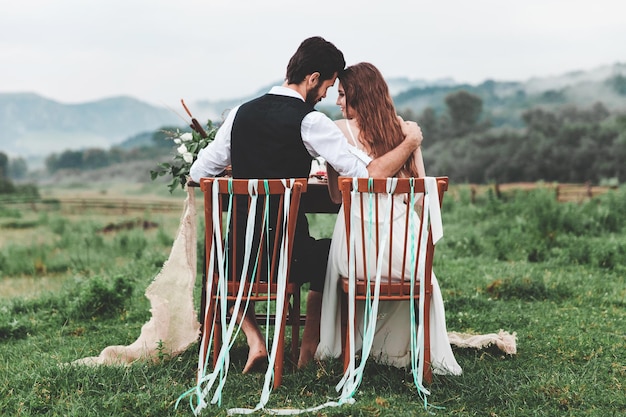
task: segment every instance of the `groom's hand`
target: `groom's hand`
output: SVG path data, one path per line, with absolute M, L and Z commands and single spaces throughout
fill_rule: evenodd
M 399 115 L 398 117 L 405 139 L 395 148 L 387 153 L 372 160 L 367 166 L 368 172 L 368 176 L 372 178 L 385 178 L 395 176 L 402 167 L 408 158 L 418 149 L 422 142 L 422 132 L 416 122 L 405 122 Z
M 406 141 L 410 143 L 414 146 L 414 150 L 421 146 L 423 138 L 421 130 L 417 123 L 412 121 L 404 121 L 399 115 L 398 118 Z

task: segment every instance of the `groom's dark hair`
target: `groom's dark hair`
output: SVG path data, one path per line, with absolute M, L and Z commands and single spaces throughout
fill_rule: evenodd
M 310 37 L 302 42 L 295 53 L 291 58 L 287 66 L 286 79 L 288 84 L 298 84 L 303 81 L 306 76 L 315 72 L 320 72 L 320 81 L 330 80 L 335 74 L 339 74 L 345 67 L 345 60 L 342 52 L 333 44 L 320 37 Z

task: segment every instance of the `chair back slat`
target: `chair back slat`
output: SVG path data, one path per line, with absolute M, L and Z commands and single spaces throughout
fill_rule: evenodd
M 341 303 L 343 332 L 342 349 L 344 365 L 344 379 L 357 378 L 359 369 L 354 368 L 356 321 L 356 300 L 365 300 L 362 316 L 363 323 L 376 323 L 376 301 L 411 301 L 411 333 L 411 353 L 419 356 L 420 365 L 413 363 L 414 378 L 420 390 L 422 378 L 429 383 L 432 379 L 430 343 L 430 309 L 432 293 L 432 269 L 434 253 L 433 229 L 437 240 L 441 237 L 440 211 L 444 193 L 448 188 L 448 177 L 435 178 L 438 198 L 433 201 L 432 191 L 433 179 L 416 178 L 380 179 L 339 177 L 338 184 L 342 196 L 347 244 L 348 274 L 340 276 Z M 370 348 L 374 338 L 373 327 L 360 329 L 362 340 L 361 352 L 367 351 L 366 342 Z M 380 260 L 381 266 L 379 293 L 376 298 L 377 264 Z M 422 365 L 422 375 L 415 377 L 418 367 Z M 353 247 L 355 252 L 351 258 Z
M 339 177 L 339 185 L 343 203 L 347 238 L 349 243 L 351 233 L 356 233 L 360 243 L 359 253 L 355 254 L 357 277 L 357 295 L 361 298 L 373 293 L 364 282 L 367 277 L 375 277 L 377 264 L 376 254 L 384 255 L 381 282 L 381 298 L 394 299 L 411 296 L 411 275 L 416 278 L 419 266 L 417 261 L 421 248 L 422 223 L 418 220 L 424 216 L 424 208 L 422 204 L 416 204 L 414 210 L 398 210 L 398 204 L 410 204 L 410 200 L 421 201 L 425 191 L 425 183 L 423 178 L 398 178 L 392 194 L 392 200 L 388 200 L 387 179 L 356 178 L 356 189 L 353 190 L 353 178 Z M 425 264 L 427 285 L 430 286 L 430 274 L 434 252 L 432 241 L 432 231 L 429 226 Z M 437 181 L 439 205 L 448 186 L 448 177 L 438 177 Z M 358 221 L 351 223 L 350 215 L 354 204 L 358 204 Z M 382 238 L 386 238 L 385 247 L 380 247 Z M 387 219 L 389 225 L 383 229 Z M 350 246 L 347 246 L 349 260 Z M 397 248 L 404 248 L 399 254 Z M 411 271 L 412 264 L 415 269 Z
M 267 282 L 275 283 L 277 279 L 279 252 L 282 241 L 274 236 L 285 236 L 292 242 L 294 237 L 301 194 L 307 190 L 307 179 L 286 180 L 288 185 L 293 181 L 291 194 L 289 218 L 287 220 L 287 233 L 283 235 L 283 209 L 285 201 L 285 188 L 280 179 L 269 179 L 267 180 L 258 180 L 256 192 L 257 198 L 255 227 L 249 263 L 249 271 L 255 276 L 248 276 L 247 283 Z M 218 193 L 220 197 L 217 201 L 219 211 L 225 213 L 221 224 L 215 225 L 220 228 L 221 235 L 229 242 L 229 253 L 228 276 L 231 281 L 239 282 L 243 265 L 241 264 L 244 254 L 245 225 L 253 199 L 249 191 L 250 180 L 244 179 L 212 178 L 203 178 L 199 183 L 204 194 L 205 210 L 207 260 L 212 248 L 213 206 L 212 186 L 214 181 L 218 181 Z M 229 229 L 225 229 L 226 212 L 232 216 Z M 261 294 L 261 289 L 254 287 L 252 295 L 257 296 Z M 288 255 L 291 260 L 292 245 L 288 245 Z M 267 236 L 268 228 L 272 236 Z M 267 203 L 269 210 L 265 211 Z

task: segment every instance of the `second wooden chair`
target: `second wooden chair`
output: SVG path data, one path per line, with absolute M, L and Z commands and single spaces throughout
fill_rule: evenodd
M 422 331 L 423 342 L 422 351 L 423 379 L 428 382 L 433 378 L 430 363 L 430 337 L 429 314 L 432 291 L 431 279 L 434 250 L 432 231 L 429 223 L 421 221 L 428 214 L 429 207 L 424 207 L 424 193 L 428 191 L 427 180 L 437 189 L 432 191 L 426 204 L 434 204 L 438 212 L 441 206 L 443 196 L 448 187 L 448 177 L 429 178 L 394 178 L 384 179 L 362 178 L 340 178 L 339 182 L 345 218 L 348 256 L 352 276 L 342 276 L 340 282 L 340 291 L 342 295 L 342 310 L 344 370 L 348 368 L 355 355 L 354 339 L 355 323 L 348 319 L 348 308 L 351 299 L 370 303 L 374 298 L 376 291 L 376 278 L 379 278 L 378 301 L 412 301 L 415 305 L 415 320 L 413 329 L 406 328 L 403 332 Z M 436 201 L 429 200 L 435 194 Z M 361 311 L 352 314 L 368 314 Z

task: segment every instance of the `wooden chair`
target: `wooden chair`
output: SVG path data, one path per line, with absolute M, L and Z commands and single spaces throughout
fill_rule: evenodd
M 338 180 L 343 202 L 347 240 L 348 259 L 353 263 L 355 282 L 354 292 L 356 300 L 373 300 L 375 279 L 367 280 L 366 276 L 375 277 L 376 254 L 381 253 L 389 259 L 381 274 L 379 300 L 384 301 L 414 300 L 416 311 L 414 326 L 419 325 L 418 314 L 423 316 L 424 353 L 423 376 L 424 381 L 431 382 L 432 372 L 430 365 L 430 337 L 429 314 L 432 291 L 431 275 L 434 252 L 432 229 L 428 223 L 426 247 L 422 248 L 422 223 L 418 220 L 424 217 L 424 208 L 422 204 L 416 204 L 416 209 L 419 219 L 409 210 L 404 210 L 401 204 L 392 205 L 383 203 L 387 198 L 387 179 L 374 179 L 362 178 L 356 179 L 341 177 Z M 350 327 L 356 325 L 348 321 L 348 301 L 350 278 L 343 275 L 340 280 L 341 304 L 343 333 L 342 342 L 344 361 L 344 370 L 348 369 L 353 348 L 349 342 Z M 393 195 L 409 207 L 412 193 L 415 199 L 422 197 L 425 189 L 425 179 L 398 178 Z M 436 182 L 439 200 L 435 202 L 440 209 L 444 193 L 448 187 L 448 177 L 437 177 Z M 419 264 L 421 259 L 425 262 L 423 282 L 424 290 L 423 310 L 419 310 L 420 283 L 418 277 Z M 413 259 L 417 260 L 414 267 L 414 290 L 411 296 L 411 263 Z M 354 257 L 350 258 L 350 243 L 352 234 L 359 241 L 354 244 Z M 359 210 L 351 225 L 351 210 Z M 425 250 L 425 257 L 420 259 L 420 250 Z M 386 228 L 384 220 L 386 215 L 390 220 Z M 400 214 L 393 208 L 401 207 Z M 413 215 L 412 226 L 408 226 Z M 396 228 L 392 226 L 396 217 Z M 383 244 L 389 248 L 384 250 Z
M 274 368 L 274 389 L 282 384 L 285 326 L 290 323 L 292 340 L 291 349 L 293 362 L 297 364 L 300 324 L 300 284 L 289 281 L 289 273 L 292 248 L 301 195 L 307 189 L 307 179 L 284 180 L 288 185 L 293 181 L 289 200 L 290 208 L 284 229 L 283 219 L 286 188 L 280 179 L 256 180 L 217 178 L 201 178 L 200 187 L 204 195 L 205 219 L 205 269 L 207 294 L 204 301 L 208 304 L 202 326 L 203 335 L 213 335 L 213 366 L 215 367 L 222 342 L 222 319 L 219 313 L 223 298 L 218 293 L 220 278 L 216 264 L 219 247 L 214 234 L 217 228 L 226 242 L 228 262 L 222 280 L 229 305 L 235 302 L 239 291 L 243 291 L 243 304 L 247 299 L 252 302 L 273 302 L 274 306 L 268 322 L 264 313 L 261 324 L 274 325 L 279 318 L 281 324 Z M 251 244 L 249 267 L 244 280 L 240 280 L 242 264 L 236 261 L 244 258 L 245 227 L 248 210 L 253 202 L 249 189 L 253 182 L 257 182 L 256 220 L 255 232 Z M 281 247 L 285 235 L 288 239 L 285 246 L 287 255 L 285 297 L 282 317 L 275 317 L 279 286 Z M 214 208 L 216 204 L 218 213 L 224 213 L 219 224 L 214 221 Z M 201 355 L 207 356 L 208 343 L 201 346 Z M 214 182 L 217 182 L 217 199 L 213 194 Z M 231 216 L 229 229 L 225 224 L 227 216 Z

